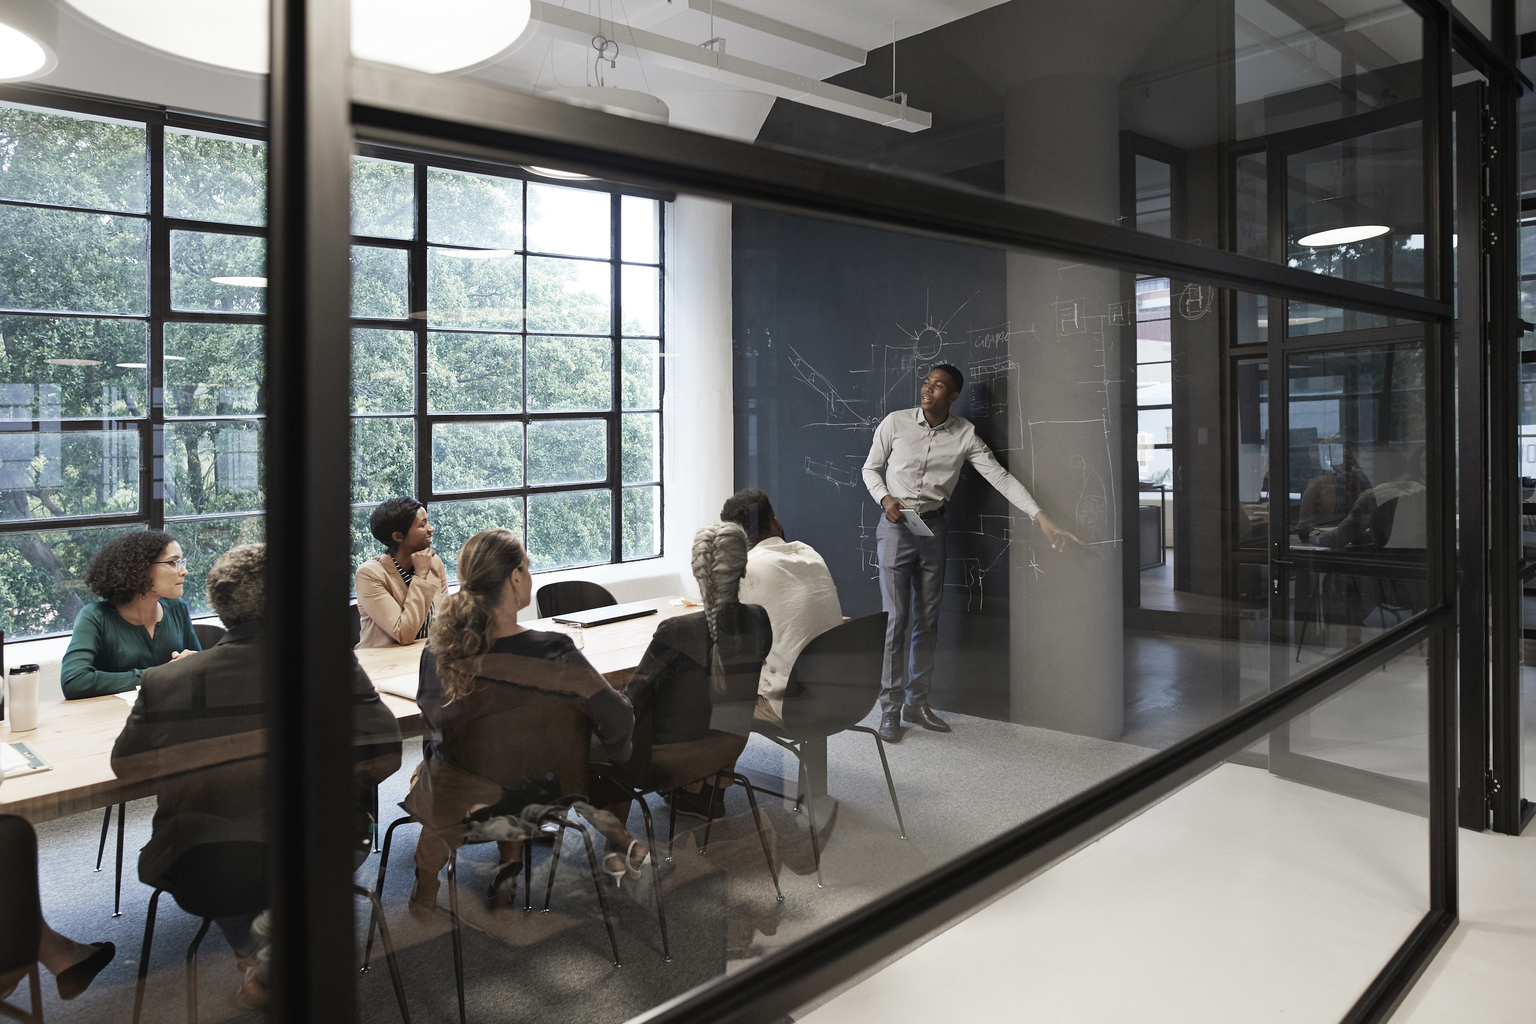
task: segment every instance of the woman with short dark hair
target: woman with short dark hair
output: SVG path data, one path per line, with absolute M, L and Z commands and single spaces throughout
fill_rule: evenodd
M 136 690 L 143 670 L 201 650 L 182 596 L 187 569 L 182 549 L 172 536 L 157 530 L 135 530 L 111 540 L 92 560 L 85 574 L 84 584 L 102 600 L 87 605 L 79 614 L 61 666 L 61 687 L 68 700 Z
M 370 516 L 370 532 L 385 548 L 385 552 L 366 561 L 356 572 L 355 581 L 360 630 L 358 649 L 408 644 L 426 638 L 435 604 L 446 590 L 446 569 L 431 547 L 433 529 L 424 506 L 412 497 L 398 497 L 380 504 Z

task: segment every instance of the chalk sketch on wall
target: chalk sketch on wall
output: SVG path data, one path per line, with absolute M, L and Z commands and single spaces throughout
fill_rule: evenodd
M 872 429 L 873 425 L 869 418 L 858 412 L 848 400 L 844 398 L 832 382 L 802 357 L 793 347 L 788 346 L 789 358 L 792 371 L 796 377 L 823 397 L 826 402 L 826 421 L 818 423 L 808 424 L 806 426 L 827 426 L 853 429 L 866 428 Z
M 845 487 L 851 488 L 861 484 L 858 472 L 852 469 L 839 469 L 829 460 L 815 460 L 810 456 L 806 456 L 806 475 L 826 480 L 832 483 L 840 490 Z

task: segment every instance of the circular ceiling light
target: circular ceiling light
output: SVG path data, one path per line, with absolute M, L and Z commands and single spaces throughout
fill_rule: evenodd
M 1370 224 L 1346 226 L 1319 231 L 1303 236 L 1296 241 L 1298 245 L 1311 248 L 1329 247 L 1347 244 L 1387 234 L 1392 230 L 1389 226 Z
M 267 287 L 267 278 L 262 277 L 236 276 L 210 277 L 211 283 L 236 286 L 262 288 Z
M 53 7 L 45 0 L 0 0 L 0 82 L 12 82 L 38 78 L 48 74 L 58 65 L 54 48 L 57 32 L 57 15 Z
M 84 367 L 97 366 L 101 365 L 101 361 L 97 360 L 77 358 L 47 358 L 42 361 L 48 364 L 61 366 L 80 367 Z
M 147 368 L 147 364 L 140 362 L 121 362 L 116 364 L 118 368 Z
M 352 0 L 351 49 L 355 57 L 430 73 L 457 71 L 486 64 L 532 34 L 530 0 L 436 0 L 429 17 L 423 17 L 421 6 L 411 0 Z M 264 0 L 113 0 L 68 0 L 69 4 L 94 21 L 135 42 L 188 59 L 245 72 L 266 74 L 269 67 L 269 4 Z
M 542 177 L 564 180 L 596 180 L 593 176 L 581 173 L 534 165 L 521 165 L 524 170 Z

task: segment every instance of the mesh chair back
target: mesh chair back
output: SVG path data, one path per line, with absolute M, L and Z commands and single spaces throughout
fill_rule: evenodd
M 590 609 L 611 606 L 618 603 L 612 594 L 599 584 L 581 580 L 568 580 L 546 584 L 540 587 L 536 596 L 541 617 L 569 614 Z
M 589 754 L 588 721 L 580 706 L 570 699 L 530 691 L 514 695 L 519 705 L 500 709 L 469 722 L 444 739 L 441 755 L 448 763 L 514 792 L 527 780 L 539 782 L 552 773 L 557 779 L 562 797 L 585 793 Z
M 860 722 L 869 712 L 879 696 L 887 613 L 883 612 L 846 622 L 816 637 L 801 651 L 792 669 L 783 706 L 784 734 L 794 738 L 830 736 Z
M 22 816 L 0 814 L 0 975 L 29 966 L 37 961 L 43 921 L 38 887 L 36 835 L 32 827 Z
M 193 629 L 201 647 L 205 650 L 215 645 L 225 635 L 227 631 L 224 627 L 210 623 L 193 623 Z
M 241 841 L 204 842 L 185 851 L 166 872 L 163 884 L 184 911 L 197 917 L 212 918 L 239 916 L 257 913 L 267 906 L 267 845 L 261 841 Z

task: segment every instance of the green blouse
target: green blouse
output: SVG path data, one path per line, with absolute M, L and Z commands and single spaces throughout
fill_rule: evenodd
M 66 699 L 79 699 L 129 691 L 137 688 L 142 670 L 169 662 L 173 653 L 182 650 L 201 651 L 200 645 L 191 624 L 189 610 L 183 600 L 161 598 L 163 615 L 152 636 L 145 627 L 126 622 L 110 602 L 103 600 L 86 605 L 77 617 L 71 639 L 62 661 L 61 686 Z

